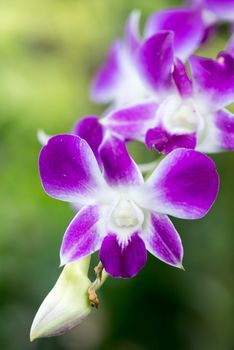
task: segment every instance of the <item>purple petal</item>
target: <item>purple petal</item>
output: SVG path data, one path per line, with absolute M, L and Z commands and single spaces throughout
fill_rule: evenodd
M 208 9 L 216 14 L 217 17 L 223 20 L 232 21 L 234 21 L 234 1 L 232 0 L 205 0 L 205 4 Z
M 94 102 L 101 103 L 107 103 L 115 98 L 115 94 L 116 86 L 118 86 L 120 75 L 122 74 L 121 61 L 120 63 L 121 58 L 120 57 L 122 50 L 122 45 L 121 41 L 116 41 L 112 46 L 109 51 L 107 56 L 106 61 L 97 73 L 92 84 L 91 90 L 90 95 L 91 93 L 91 98 Z
M 205 3 L 205 0 L 187 0 L 186 3 L 187 5 L 192 7 L 195 8 L 200 8 L 204 7 Z
M 102 187 L 104 185 L 104 181 L 93 153 L 86 141 L 74 135 L 58 135 L 53 137 L 49 140 L 47 145 L 42 148 L 39 159 L 39 167 L 42 184 L 46 193 L 51 196 L 58 199 L 71 202 L 89 203 L 89 202 L 94 200 L 97 193 Z
M 127 245 L 123 246 L 119 245 L 116 234 L 110 234 L 103 240 L 101 248 L 99 253 L 99 257 L 105 269 L 110 275 L 114 277 L 125 278 L 130 278 L 135 276 L 144 266 L 146 262 L 147 258 L 147 254 L 144 242 L 136 232 L 130 238 Z
M 97 206 L 87 206 L 79 211 L 78 213 L 72 221 L 66 231 L 63 240 L 60 253 L 61 265 L 64 265 L 71 262 L 91 254 L 100 248 L 101 241 L 100 232 L 101 231 L 99 227 L 100 223 L 100 216 L 99 211 Z
M 228 54 L 223 53 L 218 57 L 217 61 L 208 58 L 204 58 L 196 56 L 192 56 L 190 59 L 190 64 L 192 72 L 195 94 L 199 98 L 200 98 L 204 105 L 203 108 L 210 112 L 215 111 L 234 102 L 234 59 Z
M 103 164 L 104 170 L 104 175 L 108 183 L 112 185 L 127 185 L 131 186 L 138 185 L 143 183 L 143 179 L 142 175 L 137 166 L 133 160 L 129 155 L 126 146 L 124 142 L 118 138 L 110 135 L 110 136 L 105 138 L 100 148 L 100 153 Z
M 175 55 L 183 59 L 185 59 L 198 48 L 204 35 L 205 28 L 202 20 L 200 11 L 192 9 L 180 9 L 176 8 L 178 9 L 173 9 L 160 11 L 152 15 L 149 19 L 146 24 L 145 32 L 147 37 L 150 37 L 155 34 L 159 31 L 164 30 L 171 30 L 174 34 L 174 41 Z
M 216 124 L 217 127 L 224 132 L 234 134 L 234 115 L 227 110 L 224 109 L 217 112 L 215 116 Z
M 167 132 L 164 128 L 160 127 L 155 127 L 157 128 L 149 129 L 146 135 L 145 141 L 147 148 L 151 149 L 153 148 L 159 152 L 159 153 L 166 154 L 177 148 L 189 148 L 194 149 L 196 146 L 196 133 L 186 134 L 171 134 Z
M 218 192 L 219 184 L 219 179 L 214 162 L 210 158 L 203 154 L 194 150 L 178 149 L 173 151 L 165 158 L 161 162 L 150 177 L 146 183 L 146 193 L 151 193 L 148 205 L 156 212 L 172 215 L 179 218 L 190 219 L 197 219 L 202 217 L 208 212 L 215 200 Z
M 103 132 L 104 134 L 103 128 L 99 121 L 98 117 L 94 116 L 87 116 L 80 120 L 75 124 L 73 132 L 77 135 L 79 136 L 87 142 L 92 150 L 100 166 L 101 162 L 100 157 L 98 149 L 102 141 L 103 137 Z
M 171 79 L 172 75 L 171 73 L 173 65 L 173 32 L 163 31 L 158 33 L 146 40 L 140 48 L 139 57 L 140 68 L 144 77 L 150 86 L 152 86 L 159 93 L 160 91 L 163 92 L 171 87 Z
M 140 11 L 136 10 L 132 11 L 128 19 L 125 32 L 125 40 L 128 48 L 130 52 L 134 55 L 138 49 L 140 45 L 139 25 L 140 15 Z
M 203 16 L 205 21 L 210 22 L 217 22 L 217 20 L 223 20 L 233 22 L 234 20 L 234 4 L 233 0 L 187 0 L 188 4 L 193 6 L 207 11 L 209 15 L 208 17 L 207 16 Z M 213 13 L 213 19 L 212 16 L 212 11 Z M 206 21 L 206 17 L 208 18 Z
M 110 52 L 106 63 L 101 67 L 94 80 L 91 91 L 91 96 L 94 101 L 103 103 L 112 102 L 116 108 L 116 106 L 122 108 L 125 106 L 136 104 L 143 100 L 145 101 L 146 97 L 151 96 L 152 92 L 146 82 L 142 78 L 138 66 L 138 54 L 135 53 L 127 46 L 131 44 L 118 40 L 112 48 Z
M 204 35 L 201 41 L 201 45 L 206 44 L 212 39 L 215 37 L 217 29 L 217 27 L 216 23 L 211 22 L 210 24 L 208 20 L 208 23 L 204 23 L 206 24 L 205 32 L 204 30 Z
M 229 151 L 234 150 L 234 115 L 227 110 L 224 109 L 217 112 L 210 114 L 206 116 L 206 126 L 205 131 L 202 136 L 196 148 L 198 150 L 205 153 L 215 153 L 225 151 Z
M 229 40 L 227 47 L 225 51 L 231 55 L 233 58 L 234 56 L 234 34 L 232 34 L 231 38 Z
M 107 128 L 112 132 L 116 133 L 126 140 L 135 140 L 144 141 L 145 134 L 148 129 L 154 123 L 157 108 L 157 104 L 153 102 L 147 102 L 138 105 L 117 111 L 111 114 L 102 121 L 106 128 Z
M 234 115 L 228 111 L 226 110 L 219 110 L 215 115 L 215 123 L 217 130 L 217 140 L 219 148 L 218 150 L 221 151 L 231 150 L 232 152 L 234 149 Z
M 192 83 L 187 73 L 185 64 L 180 60 L 179 59 L 175 59 L 174 64 L 173 77 L 177 87 L 180 94 L 183 98 L 188 98 L 192 96 Z
M 147 250 L 161 260 L 170 265 L 178 267 L 182 267 L 183 252 L 183 248 L 181 240 L 179 235 L 169 218 L 165 215 L 160 215 L 153 213 L 151 215 L 151 223 L 148 234 L 144 238 Z

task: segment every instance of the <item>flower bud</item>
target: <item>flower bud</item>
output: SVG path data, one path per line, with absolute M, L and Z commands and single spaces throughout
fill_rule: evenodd
M 90 303 L 88 297 L 87 291 L 91 283 L 87 276 L 90 262 L 90 257 L 87 257 L 76 262 L 70 263 L 65 266 L 55 285 L 42 303 L 34 319 L 30 333 L 30 340 L 32 341 L 38 338 L 44 337 L 48 337 L 62 334 L 78 324 L 90 313 L 91 309 Z

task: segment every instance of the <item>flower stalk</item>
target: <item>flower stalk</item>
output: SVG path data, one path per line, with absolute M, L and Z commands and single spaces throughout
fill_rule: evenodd
M 102 262 L 99 262 L 97 266 L 94 269 L 94 270 L 96 274 L 96 278 L 89 288 L 88 289 L 88 296 L 90 303 L 91 306 L 97 308 L 98 308 L 100 302 L 96 292 L 102 285 L 104 283 L 108 276 L 108 275 L 105 271 Z

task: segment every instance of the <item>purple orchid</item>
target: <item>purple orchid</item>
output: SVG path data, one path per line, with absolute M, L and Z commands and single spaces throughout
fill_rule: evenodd
M 138 168 L 128 153 L 124 142 L 114 136 L 106 135 L 100 147 L 100 153 L 104 170 L 102 175 L 95 157 L 86 141 L 75 135 L 59 135 L 51 138 L 41 151 L 39 161 L 40 175 L 45 192 L 54 198 L 80 205 L 81 209 L 76 215 L 65 232 L 61 249 L 61 265 L 66 264 L 91 254 L 100 249 L 99 256 L 107 272 L 114 277 L 120 277 L 127 278 L 135 276 L 141 268 L 145 265 L 147 257 L 147 250 L 155 256 L 168 264 L 178 267 L 182 267 L 183 249 L 179 235 L 166 214 L 185 219 L 197 219 L 202 217 L 208 212 L 215 200 L 218 191 L 219 183 L 218 175 L 213 161 L 203 154 L 193 150 L 179 149 L 172 152 L 162 161 L 145 183 Z
M 137 11 L 133 11 L 127 22 L 124 39 L 117 40 L 112 46 L 108 54 L 106 62 L 97 73 L 91 88 L 91 97 L 95 102 L 102 103 L 112 103 L 112 107 L 117 108 L 126 106 L 144 101 L 152 96 L 156 91 L 152 92 L 152 88 L 141 69 L 144 64 L 141 59 L 140 52 L 143 44 L 140 39 L 139 30 L 139 25 L 140 13 Z M 175 55 L 181 59 L 185 59 L 198 48 L 203 37 L 205 28 L 201 16 L 200 10 L 184 8 L 177 9 L 163 10 L 152 15 L 148 20 L 146 24 L 144 37 L 148 38 L 158 32 L 163 41 L 164 31 L 171 31 L 175 34 L 172 39 Z M 155 55 L 155 66 L 159 63 L 158 71 L 159 75 L 163 75 L 162 64 L 160 61 L 161 48 L 155 47 L 156 50 Z M 158 96 L 160 100 L 160 90 Z
M 151 110 L 151 119 L 146 117 L 147 113 L 138 113 L 138 105 L 134 106 L 138 124 L 134 123 L 134 118 L 128 118 L 127 108 L 119 119 L 117 112 L 110 113 L 103 119 L 102 124 L 113 132 L 119 133 L 125 140 L 131 138 L 130 131 L 136 140 L 142 140 L 142 131 L 148 130 L 145 135 L 145 141 L 148 148 L 153 148 L 162 153 L 168 153 L 177 147 L 195 148 L 206 153 L 210 153 L 234 149 L 234 117 L 225 107 L 234 102 L 234 59 L 229 53 L 221 53 L 216 60 L 195 56 L 191 56 L 189 60 L 192 74 L 192 81 L 183 62 L 174 58 L 173 47 L 173 34 L 169 32 L 160 32 L 150 38 L 142 45 L 139 56 L 142 63 L 141 72 L 148 83 L 155 92 L 155 98 L 151 97 L 151 101 L 146 101 L 146 106 L 154 103 L 155 113 Z M 141 126 L 141 131 L 138 135 L 137 124 Z M 144 102 L 139 107 L 144 109 Z M 160 93 L 160 101 L 157 99 Z
M 189 58 L 192 77 L 190 78 L 183 62 L 174 56 L 173 47 L 173 34 L 169 32 L 161 32 L 147 39 L 139 51 L 139 61 L 142 62 L 141 74 L 151 87 L 151 97 L 140 103 L 122 108 L 111 110 L 102 119 L 95 116 L 87 116 L 77 122 L 71 133 L 79 136 L 87 141 L 95 155 L 100 167 L 102 162 L 99 152 L 100 146 L 107 132 L 117 136 L 125 141 L 135 140 L 145 142 L 148 148 L 153 148 L 161 153 L 166 154 L 176 148 L 193 148 L 206 153 L 212 153 L 234 149 L 234 116 L 225 107 L 234 102 L 234 69 L 233 44 L 231 40 L 226 53 L 221 53 L 216 60 L 194 56 Z

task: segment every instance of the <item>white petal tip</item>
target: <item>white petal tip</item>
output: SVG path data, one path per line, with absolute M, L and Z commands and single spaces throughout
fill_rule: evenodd
M 133 16 L 137 18 L 138 19 L 141 15 L 141 10 L 139 9 L 133 9 L 130 14 L 130 16 Z
M 47 145 L 47 144 L 49 140 L 52 136 L 45 133 L 44 130 L 38 130 L 37 132 L 37 136 L 39 143 L 43 146 Z
M 59 268 L 63 267 L 69 263 L 71 262 L 66 258 L 67 257 L 62 254 L 60 254 L 60 261 Z
M 39 336 L 35 333 L 31 331 L 30 334 L 30 342 L 32 342 L 37 339 L 41 337 Z
M 37 338 L 35 336 L 30 334 L 30 342 L 32 342 Z
M 43 337 L 43 323 L 41 326 L 41 320 L 42 319 L 38 318 L 38 313 L 37 313 L 33 321 L 30 331 L 30 342 L 32 342 L 37 339 Z
M 178 268 L 182 270 L 182 271 L 186 271 L 183 265 L 181 264 L 177 266 L 179 267 Z
M 40 331 L 40 322 L 35 322 L 36 318 L 37 317 L 35 317 L 32 324 L 30 331 L 30 342 L 36 341 L 35 340 L 40 338 L 43 337 L 43 332 Z

